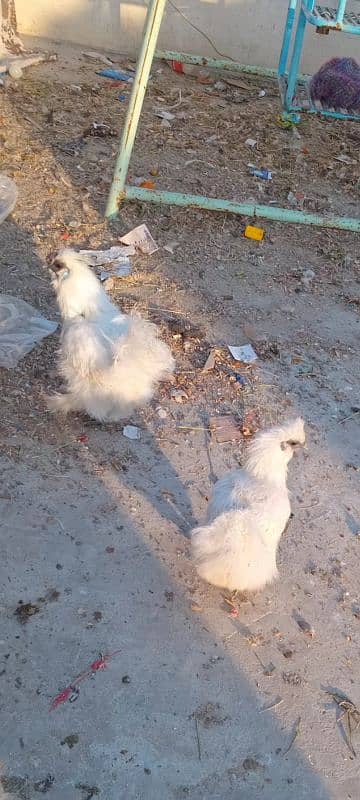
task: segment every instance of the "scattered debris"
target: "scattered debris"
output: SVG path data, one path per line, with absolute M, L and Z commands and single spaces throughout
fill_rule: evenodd
M 108 125 L 104 123 L 93 122 L 89 127 L 85 129 L 82 135 L 84 139 L 90 136 L 101 138 L 113 137 L 117 137 L 118 135 L 117 131 L 116 131 Z
M 171 399 L 180 404 L 189 399 L 189 398 L 185 390 L 181 389 L 172 389 L 170 393 L 170 395 Z
M 107 662 L 117 655 L 122 651 L 118 650 L 110 654 L 104 655 L 100 654 L 98 659 L 93 662 L 88 669 L 76 676 L 72 683 L 65 687 L 53 700 L 50 706 L 50 710 L 55 710 L 60 705 L 68 701 L 73 702 L 78 696 L 80 691 L 79 688 L 79 684 L 84 680 L 100 670 L 107 668 Z
M 124 675 L 122 678 L 122 683 L 127 685 L 131 683 L 131 680 L 129 675 Z
M 301 278 L 302 282 L 306 289 L 310 289 L 312 281 L 314 280 L 316 276 L 315 272 L 311 269 L 306 269 L 303 273 Z
M 115 69 L 104 69 L 96 71 L 97 75 L 119 81 L 123 81 L 128 82 L 133 81 L 133 76 L 126 72 Z
M 123 429 L 123 435 L 127 438 L 133 440 L 139 440 L 141 437 L 141 433 L 139 428 L 135 426 L 130 425 L 126 425 Z
M 17 188 L 15 182 L 5 174 L 0 173 L 0 224 L 4 221 L 14 208 L 17 200 L 18 194 Z
M 154 111 L 155 115 L 156 116 L 160 118 L 169 122 L 170 122 L 175 119 L 175 114 L 172 113 L 164 109 L 158 109 Z
M 242 441 L 243 436 L 238 423 L 233 415 L 220 415 L 215 417 L 210 417 L 209 424 L 211 433 L 214 434 L 218 443 L 232 442 Z
M 55 781 L 55 777 L 50 774 L 48 774 L 45 779 L 41 780 L 35 782 L 33 786 L 35 792 L 43 793 L 44 794 L 48 792 L 49 790 L 53 785 Z
M 259 709 L 259 713 L 262 713 L 266 711 L 272 710 L 276 708 L 281 705 L 284 701 L 280 696 L 277 696 L 273 702 Z
M 354 723 L 354 732 L 357 731 L 360 725 L 360 711 L 352 701 L 343 693 L 336 691 L 328 690 L 327 694 L 331 696 L 336 704 L 343 712 L 337 721 L 339 725 L 345 716 L 347 724 L 347 736 L 344 729 L 345 739 L 350 750 L 353 756 L 356 757 L 356 753 L 354 749 L 352 741 L 353 725 Z
M 241 346 L 232 346 L 228 345 L 229 350 L 234 359 L 243 363 L 248 364 L 254 363 L 258 357 L 252 346 L 249 344 Z
M 205 372 L 209 371 L 215 368 L 215 366 L 216 350 L 211 350 L 206 361 L 202 371 Z
M 310 638 L 313 638 L 315 635 L 315 631 L 313 627 L 300 615 L 296 612 L 294 612 L 294 618 L 296 621 L 300 629 L 304 634 Z
M 163 246 L 163 249 L 173 255 L 175 248 L 179 246 L 179 242 L 175 241 L 171 242 L 169 242 L 169 243 Z
M 258 241 L 263 241 L 263 240 L 265 236 L 265 230 L 251 225 L 247 225 L 244 232 L 244 236 L 247 238 Z
M 159 249 L 150 232 L 146 225 L 147 224 L 141 224 L 119 239 L 123 244 L 132 245 L 143 254 L 151 255 Z
M 21 358 L 32 350 L 35 345 L 44 338 L 54 333 L 59 325 L 42 317 L 38 310 L 19 298 L 8 295 L 0 295 L 0 366 L 9 369 L 15 368 Z
M 83 51 L 81 55 L 92 61 L 99 61 L 109 66 L 113 65 L 113 61 L 107 57 L 103 54 L 96 51 Z
M 203 607 L 196 603 L 192 603 L 191 605 L 191 609 L 194 613 L 195 612 L 199 613 L 203 611 Z
M 270 661 L 267 665 L 265 665 L 256 651 L 254 649 L 254 654 L 257 659 L 262 667 L 264 676 L 268 677 L 272 676 L 276 668 L 274 664 Z
M 285 749 L 282 755 L 285 756 L 289 752 L 292 747 L 299 732 L 300 728 L 301 717 L 299 716 L 295 723 L 291 737 L 288 747 Z
M 199 732 L 198 721 L 197 717 L 194 717 L 195 729 L 197 741 L 198 758 L 200 762 L 201 760 L 201 750 L 200 737 Z
M 249 138 L 245 141 L 245 145 L 250 146 L 248 147 L 254 148 L 257 143 L 257 140 L 255 139 Z
M 272 172 L 267 169 L 260 169 L 251 166 L 250 169 L 250 174 L 254 177 L 255 177 L 259 178 L 263 180 L 270 181 L 272 180 Z
M 90 265 L 94 267 L 106 267 L 100 273 L 100 280 L 104 281 L 110 277 L 125 277 L 131 273 L 131 266 L 129 256 L 134 255 L 136 251 L 134 246 L 114 246 L 104 251 L 80 250 L 80 254 L 84 256 Z

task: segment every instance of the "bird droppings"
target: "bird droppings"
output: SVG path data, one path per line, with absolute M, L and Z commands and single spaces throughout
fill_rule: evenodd
M 81 783 L 76 783 L 75 788 L 81 791 L 82 795 L 81 800 L 92 800 L 92 798 L 99 795 L 100 791 L 98 787 L 85 784 Z
M 224 724 L 228 717 L 221 708 L 220 704 L 209 702 L 198 707 L 193 713 L 191 717 L 201 723 L 206 728 L 211 728 L 211 727 Z
M 67 745 L 69 749 L 72 749 L 79 741 L 79 736 L 76 734 L 68 734 L 61 742 L 61 746 Z
M 21 624 L 25 624 L 29 621 L 30 617 L 31 617 L 39 613 L 40 608 L 37 604 L 29 602 L 25 603 L 23 601 L 19 601 L 14 613 Z
M 52 787 L 55 781 L 55 779 L 52 775 L 48 774 L 44 779 L 36 781 L 33 785 L 34 791 L 40 793 L 44 794 L 48 792 Z

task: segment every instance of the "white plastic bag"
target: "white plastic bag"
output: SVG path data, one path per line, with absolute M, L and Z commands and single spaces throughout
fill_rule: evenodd
M 19 298 L 7 295 L 0 295 L 0 366 L 9 369 L 16 367 L 21 358 L 32 350 L 35 345 L 45 337 L 53 333 L 59 325 L 46 319 L 33 307 Z
M 7 216 L 11 213 L 16 203 L 18 194 L 16 184 L 9 177 L 2 173 L 0 173 L 0 224 L 4 221 Z

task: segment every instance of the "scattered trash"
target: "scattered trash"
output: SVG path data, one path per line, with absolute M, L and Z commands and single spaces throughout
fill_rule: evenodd
M 115 547 L 111 546 L 107 546 L 105 549 L 106 553 L 111 554 L 113 554 L 115 551 Z
M 254 148 L 257 143 L 257 140 L 255 139 L 249 138 L 245 141 L 245 145 L 250 146 L 248 147 Z
M 100 53 L 96 51 L 83 51 L 81 55 L 90 60 L 99 61 L 109 66 L 113 65 L 113 61 L 101 53 Z
M 90 265 L 97 268 L 103 266 L 104 268 L 100 273 L 100 280 L 105 281 L 111 277 L 124 277 L 130 274 L 131 270 L 131 266 L 129 256 L 134 255 L 136 251 L 134 246 L 114 246 L 104 251 L 80 250 L 80 254 L 84 256 Z
M 243 423 L 241 429 L 242 434 L 246 439 L 252 436 L 258 431 L 259 427 L 257 415 L 256 411 L 248 411 L 245 415 Z
M 163 408 L 159 406 L 158 408 L 157 406 L 156 412 L 160 419 L 166 419 L 168 415 L 167 411 Z
M 99 123 L 93 122 L 89 127 L 85 129 L 82 135 L 84 139 L 89 136 L 101 138 L 113 137 L 117 137 L 118 133 L 108 125 L 103 123 Z
M 180 404 L 189 399 L 187 393 L 182 389 L 172 389 L 170 395 L 171 399 Z
M 130 676 L 128 675 L 124 675 L 122 678 L 122 683 L 126 685 L 130 684 L 131 682 Z
M 133 440 L 139 440 L 141 436 L 141 433 L 139 428 L 135 426 L 130 425 L 126 425 L 123 429 L 123 435 L 127 438 Z
M 215 417 L 211 417 L 209 421 L 210 430 L 215 436 L 218 443 L 232 442 L 242 441 L 243 436 L 238 423 L 233 415 L 220 415 Z
M 271 181 L 272 179 L 272 172 L 267 169 L 259 169 L 251 166 L 250 169 L 250 174 L 254 177 L 256 177 L 267 181 Z
M 178 73 L 192 76 L 197 78 L 198 82 L 203 83 L 207 83 L 211 82 L 210 73 L 206 70 L 200 65 L 190 64 L 184 63 L 180 61 L 173 60 L 167 62 L 174 72 Z
M 312 281 L 315 279 L 316 275 L 314 271 L 310 269 L 308 269 L 304 271 L 301 279 L 304 286 L 308 289 L 310 289 Z
M 244 232 L 245 237 L 251 239 L 258 241 L 263 241 L 263 240 L 265 236 L 265 230 L 257 227 L 255 226 L 247 225 Z
M 299 732 L 300 727 L 301 717 L 299 716 L 295 723 L 291 737 L 288 747 L 285 749 L 282 755 L 285 756 L 289 752 L 292 747 Z
M 123 94 L 119 94 L 117 98 L 120 102 L 122 102 L 126 101 L 128 96 Z
M 0 366 L 9 369 L 15 368 L 22 357 L 31 351 L 38 342 L 55 332 L 58 326 L 56 322 L 49 321 L 42 316 L 39 311 L 18 297 L 13 297 L 9 295 L 0 295 Z
M 236 374 L 235 377 L 235 382 L 239 383 L 242 387 L 245 387 L 247 382 L 243 376 L 239 374 Z
M 143 254 L 151 255 L 159 249 L 150 232 L 146 225 L 147 224 L 141 224 L 119 239 L 123 244 L 132 245 Z
M 156 117 L 158 117 L 169 122 L 175 119 L 175 115 L 172 113 L 164 109 L 158 109 L 154 112 Z
M 305 197 L 305 193 L 300 191 L 296 191 L 295 193 L 291 191 L 287 194 L 287 199 L 291 206 L 298 208 L 303 208 Z
M 150 190 L 154 190 L 155 189 L 155 185 L 154 181 L 150 180 L 144 180 L 140 183 L 140 187 L 143 188 Z
M 265 97 L 267 93 L 266 90 L 260 90 L 258 94 L 259 99 L 260 98 Z
M 202 370 L 204 372 L 210 371 L 210 370 L 214 369 L 215 365 L 216 350 L 211 350 L 208 357 Z
M 133 77 L 131 74 L 115 69 L 104 69 L 96 72 L 97 75 L 115 80 L 124 81 L 126 82 L 133 81 Z
M 163 246 L 163 249 L 173 255 L 175 248 L 179 246 L 179 242 L 175 241 L 173 241 L 168 244 Z
M 304 634 L 310 638 L 313 638 L 315 635 L 315 631 L 313 627 L 305 619 L 295 612 L 294 617 L 300 629 Z
M 18 194 L 16 185 L 14 181 L 6 175 L 0 172 L 0 225 L 14 209 L 16 203 Z
M 273 702 L 261 708 L 258 713 L 262 713 L 269 710 L 273 710 L 284 702 L 283 698 L 279 696 L 277 696 Z
M 79 695 L 79 684 L 84 680 L 100 670 L 107 668 L 108 661 L 110 660 L 122 651 L 118 650 L 110 654 L 104 655 L 100 653 L 99 658 L 90 665 L 89 669 L 79 674 L 72 682 L 53 699 L 50 706 L 50 710 L 55 710 L 60 705 L 68 701 L 73 702 Z
M 196 603 L 192 603 L 191 606 L 191 610 L 194 612 L 199 613 L 203 611 L 203 607 Z
M 359 728 L 360 722 L 360 711 L 352 701 L 344 694 L 337 691 L 328 690 L 327 694 L 331 696 L 334 701 L 343 712 L 336 722 L 340 723 L 345 716 L 347 723 L 347 736 L 344 728 L 345 739 L 350 750 L 353 756 L 356 757 L 356 753 L 353 746 L 352 739 L 352 735 L 353 731 L 352 726 L 352 721 L 354 724 L 354 728 L 355 732 Z
M 342 163 L 349 164 L 356 164 L 356 161 L 352 159 L 348 156 L 345 154 L 340 154 L 339 156 L 335 157 L 335 160 Z
M 234 359 L 243 363 L 248 364 L 254 363 L 258 357 L 251 344 L 247 344 L 242 346 L 232 346 L 228 345 L 229 350 Z

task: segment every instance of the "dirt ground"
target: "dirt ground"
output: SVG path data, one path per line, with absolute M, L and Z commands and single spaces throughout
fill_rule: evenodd
M 103 426 L 78 415 L 64 421 L 46 411 L 45 395 L 59 385 L 56 369 L 57 333 L 42 342 L 12 370 L 1 370 L 2 528 L 1 553 L 1 782 L 4 800 L 33 800 L 48 793 L 49 800 L 183 800 L 306 800 L 359 800 L 358 752 L 360 748 L 358 667 L 360 650 L 359 359 L 360 265 L 356 235 L 265 222 L 266 236 L 262 244 L 244 239 L 245 220 L 239 217 L 127 203 L 114 224 L 103 221 L 118 139 L 83 135 L 93 122 L 103 122 L 120 133 L 130 89 L 95 75 L 102 64 L 84 59 L 80 49 L 51 45 L 59 61 L 28 70 L 18 82 L 10 81 L 0 96 L 1 169 L 16 180 L 20 196 L 13 214 L 0 227 L 1 291 L 25 299 L 51 320 L 59 320 L 45 260 L 62 246 L 104 249 L 141 222 L 146 222 L 161 248 L 151 257 L 134 257 L 130 277 L 115 280 L 110 295 L 126 311 L 135 307 L 159 324 L 177 359 L 175 383 L 163 384 L 151 405 L 130 420 L 141 429 L 141 440 L 131 442 L 122 435 L 122 425 Z M 203 85 L 160 64 L 154 66 L 130 171 L 130 182 L 153 181 L 157 187 L 250 200 L 358 216 L 360 196 L 359 131 L 355 124 L 304 118 L 297 132 L 278 127 L 279 102 L 276 84 L 241 76 L 242 87 Z M 301 413 L 307 422 L 308 449 L 290 465 L 293 519 L 282 540 L 278 557 L 280 581 L 232 609 L 222 593 L 198 580 L 189 559 L 189 529 L 203 517 L 212 481 L 240 462 L 247 438 L 255 429 Z M 218 443 L 208 430 L 211 416 L 233 413 L 243 434 L 240 443 Z M 114 653 L 106 667 L 85 678 L 71 700 L 49 711 L 52 699 L 101 656 Z M 248 369 L 233 361 L 225 345 L 251 342 L 260 359 Z M 272 182 L 259 181 L 249 174 L 248 162 L 273 170 Z M 176 115 L 167 128 L 154 113 L 158 107 Z M 216 348 L 216 367 L 207 373 L 202 370 L 211 349 Z M 297 625 L 299 613 L 314 628 L 311 637 Z M 253 149 L 244 143 L 249 137 L 258 140 Z M 340 706 L 344 694 L 354 705 Z M 124 68 L 128 60 L 113 57 Z

